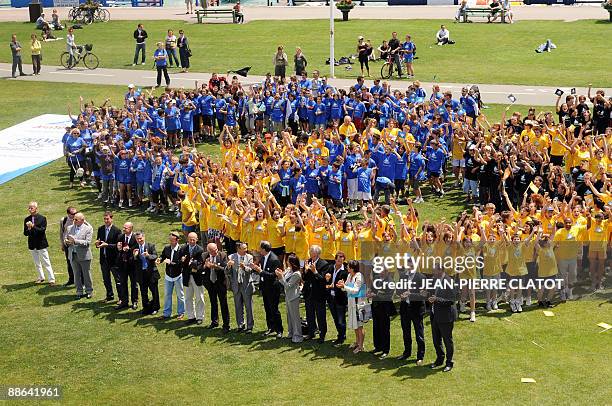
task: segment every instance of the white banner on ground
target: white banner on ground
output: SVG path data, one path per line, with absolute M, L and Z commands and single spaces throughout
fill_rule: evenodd
M 63 146 L 61 141 L 67 127 L 73 124 L 67 115 L 45 114 L 28 120 L 0 131 L 0 184 L 1 184 L 59 158 L 63 155 Z

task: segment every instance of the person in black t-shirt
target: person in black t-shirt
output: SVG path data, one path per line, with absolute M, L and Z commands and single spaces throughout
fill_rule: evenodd
M 393 32 L 392 37 L 389 41 L 390 54 L 392 55 L 398 72 L 398 77 L 402 77 L 401 60 L 401 45 L 399 40 L 397 37 L 397 32 Z
M 478 176 L 480 169 L 480 164 L 476 157 L 478 153 L 478 146 L 474 144 L 469 145 L 466 153 L 464 153 L 465 167 L 463 190 L 467 195 L 466 201 L 468 204 L 472 202 L 476 203 L 479 197 Z

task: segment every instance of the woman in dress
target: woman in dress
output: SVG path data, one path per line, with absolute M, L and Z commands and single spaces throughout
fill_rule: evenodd
M 307 62 L 307 61 L 300 47 L 296 47 L 296 52 L 294 56 L 294 62 L 295 72 L 297 76 L 301 76 L 302 74 L 306 72 Z
M 363 329 L 363 322 L 359 320 L 358 311 L 364 304 L 366 293 L 366 286 L 362 274 L 359 269 L 359 263 L 354 260 L 348 262 L 349 273 L 346 282 L 339 280 L 336 286 L 348 293 L 348 311 L 347 328 L 355 330 L 356 342 L 349 347 L 356 354 L 364 350 L 364 343 L 365 333 Z

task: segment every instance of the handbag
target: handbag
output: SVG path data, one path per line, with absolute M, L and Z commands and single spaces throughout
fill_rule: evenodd
M 192 52 L 190 48 L 187 48 L 186 50 L 186 54 L 188 57 L 192 57 Z
M 365 301 L 361 304 L 357 304 L 357 298 L 355 298 L 357 310 L 357 317 L 358 321 L 365 324 L 366 323 L 372 319 L 372 312 L 371 305 L 369 301 Z

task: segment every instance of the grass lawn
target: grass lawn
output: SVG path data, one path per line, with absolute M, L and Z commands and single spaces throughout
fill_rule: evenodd
M 612 35 L 612 25 L 593 20 L 571 22 L 547 21 L 520 21 L 512 25 L 478 23 L 470 24 L 452 24 L 444 20 L 394 20 L 392 25 L 367 19 L 336 23 L 336 59 L 355 53 L 357 37 L 362 34 L 377 47 L 384 39 L 389 39 L 391 31 L 398 30 L 401 41 L 406 33 L 410 33 L 417 46 L 419 59 L 415 61 L 416 78 L 430 82 L 434 76 L 441 82 L 514 84 L 564 86 L 585 86 L 591 82 L 596 87 L 612 87 L 612 77 L 609 73 L 612 57 L 609 51 L 609 39 Z M 296 46 L 301 46 L 309 62 L 308 70 L 318 69 L 325 74 L 330 68 L 324 64 L 329 55 L 328 20 L 307 20 L 302 21 L 255 21 L 244 25 L 222 24 L 199 25 L 180 21 L 147 21 L 144 26 L 149 35 L 148 46 L 149 62 L 157 40 L 163 41 L 167 29 L 172 28 L 177 35 L 179 29 L 184 29 L 190 41 L 194 56 L 191 61 L 193 71 L 222 72 L 252 65 L 252 73 L 261 75 L 273 70 L 272 57 L 278 44 L 284 44 L 292 66 L 293 54 Z M 95 24 L 76 31 L 77 44 L 93 43 L 95 53 L 100 57 L 101 67 L 114 68 L 131 67 L 134 49 L 132 34 L 137 21 L 112 21 L 105 24 Z M 25 45 L 34 28 L 32 23 L 0 23 L 0 36 L 7 38 L 14 32 Z M 65 50 L 65 40 L 43 44 L 44 64 L 59 65 L 59 54 Z M 440 24 L 448 24 L 453 38 L 458 44 L 439 48 L 432 43 Z M 535 48 L 549 38 L 559 47 L 553 53 L 535 54 Z M 359 69 L 356 64 L 351 72 L 345 72 L 342 66 L 337 70 L 338 77 L 357 77 Z M 372 63 L 371 75 L 379 76 L 381 63 Z M 0 61 L 10 62 L 10 53 L 3 52 Z M 136 69 L 152 69 L 150 64 Z M 24 60 L 29 60 L 29 51 L 26 51 Z M 66 31 L 55 33 L 65 37 Z
M 469 323 L 464 314 L 455 327 L 456 367 L 450 375 L 415 366 L 414 361 L 404 365 L 391 358 L 381 361 L 368 354 L 354 355 L 345 348 L 353 341 L 352 334 L 343 349 L 311 343 L 292 345 L 285 340 L 265 339 L 259 333 L 264 330 L 263 301 L 256 297 L 255 334 L 249 336 L 183 325 L 177 320 L 162 322 L 132 311 L 114 312 L 111 306 L 96 302 L 104 297 L 96 252 L 92 269 L 96 290 L 94 299 L 75 301 L 73 289 L 34 285 L 35 273 L 21 230 L 28 200 L 36 199 L 49 221 L 50 256 L 60 284 L 67 278 L 63 257 L 58 245 L 55 225 L 68 205 L 76 205 L 96 228 L 100 225 L 103 211 L 91 190 L 69 190 L 65 164 L 60 160 L 1 185 L 0 225 L 3 241 L 0 245 L 1 264 L 0 311 L 0 364 L 4 373 L 0 374 L 0 385 L 62 384 L 66 404 L 227 404 L 356 404 L 406 404 L 407 398 L 426 405 L 457 404 L 609 404 L 611 374 L 605 348 L 609 348 L 609 332 L 600 334 L 599 322 L 610 322 L 610 293 L 561 305 L 553 309 L 556 317 L 545 317 L 538 309 L 511 316 L 504 312 L 486 314 L 481 310 L 476 324 Z M 0 129 L 41 113 L 63 113 L 67 100 L 75 101 L 80 93 L 100 101 L 109 96 L 115 101 L 121 100 L 123 88 L 115 87 L 2 82 L 6 94 L 38 95 L 30 100 L 12 100 L 0 117 Z M 145 229 L 149 240 L 161 248 L 169 231 L 181 227 L 176 218 L 151 216 L 124 209 L 115 215 L 115 224 L 133 220 L 137 229 Z M 429 218 L 451 217 L 463 209 L 459 193 L 445 199 L 420 206 L 422 216 Z M 399 316 L 392 321 L 392 357 L 399 356 L 403 348 Z M 426 322 L 427 362 L 433 361 L 434 355 L 428 321 Z M 372 349 L 371 322 L 366 327 L 366 348 Z M 535 378 L 536 384 L 520 384 L 521 377 Z M 334 326 L 329 317 L 329 338 L 333 338 Z

